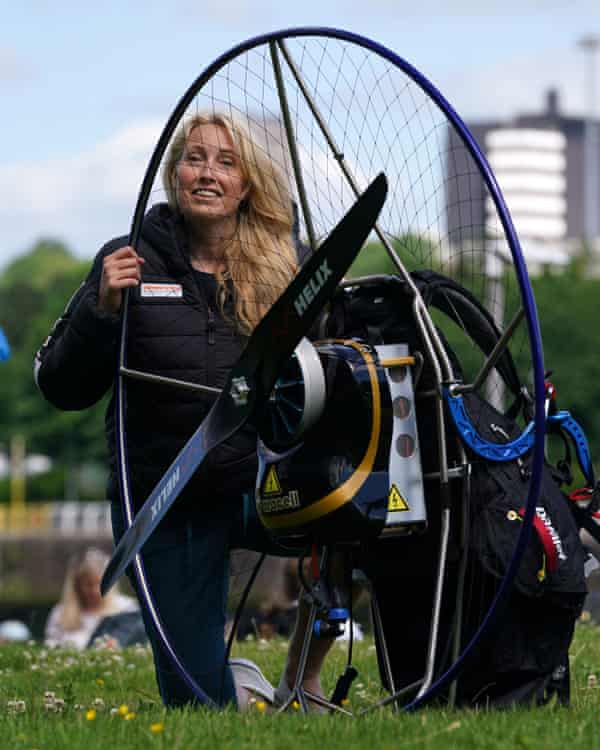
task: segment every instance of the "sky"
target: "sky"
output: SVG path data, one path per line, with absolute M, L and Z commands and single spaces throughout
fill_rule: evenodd
M 334 27 L 361 34 L 388 48 L 413 65 L 439 89 L 464 120 L 509 118 L 518 112 L 543 110 L 546 90 L 553 86 L 559 91 L 561 109 L 567 114 L 582 115 L 590 106 L 584 75 L 584 55 L 577 42 L 586 34 L 600 34 L 600 2 L 596 0 L 420 0 L 416 2 L 401 0 L 301 0 L 170 0 L 104 0 L 96 3 L 37 0 L 5 3 L 0 34 L 0 99 L 2 103 L 0 150 L 0 269 L 43 237 L 61 240 L 80 258 L 92 258 L 102 244 L 113 236 L 127 234 L 140 181 L 161 128 L 189 84 L 217 57 L 246 39 L 275 30 L 303 26 Z M 600 83 L 600 53 L 597 60 Z

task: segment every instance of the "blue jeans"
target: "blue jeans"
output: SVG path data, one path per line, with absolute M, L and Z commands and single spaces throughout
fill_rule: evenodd
M 232 549 L 247 549 L 282 556 L 295 556 L 288 550 L 279 546 L 268 537 L 257 516 L 253 494 L 248 493 L 235 501 L 220 502 L 215 508 L 208 507 L 193 518 L 170 524 L 168 514 L 143 547 L 142 558 L 148 584 L 167 636 L 179 659 L 201 688 L 219 705 L 236 702 L 231 669 L 224 667 L 225 651 L 224 635 L 229 577 L 229 554 Z M 176 669 L 160 641 L 144 605 L 142 613 L 153 652 L 158 686 L 164 705 L 174 707 L 197 702 L 195 695 Z M 113 533 L 117 543 L 125 529 L 119 500 L 111 505 Z M 128 573 L 142 603 L 137 583 L 130 567 Z

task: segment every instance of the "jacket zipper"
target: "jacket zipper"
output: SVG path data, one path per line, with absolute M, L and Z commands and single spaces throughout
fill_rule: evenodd
M 208 303 L 208 314 L 207 329 L 207 333 L 208 345 L 215 345 L 215 319 L 214 312 L 212 306 Z

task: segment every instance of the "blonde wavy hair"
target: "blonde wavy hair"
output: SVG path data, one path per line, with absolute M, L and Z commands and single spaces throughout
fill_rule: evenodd
M 63 630 L 68 631 L 78 630 L 82 624 L 82 609 L 76 586 L 78 577 L 84 574 L 102 576 L 109 560 L 109 556 L 99 549 L 90 547 L 81 554 L 75 555 L 70 559 L 64 581 L 62 595 L 59 603 L 62 607 L 59 618 L 59 623 Z M 101 607 L 97 612 L 104 616 L 118 613 L 120 609 L 116 595 L 117 587 L 115 587 L 103 597 Z
M 221 113 L 198 113 L 184 120 L 173 137 L 168 149 L 162 172 L 163 183 L 169 204 L 174 211 L 179 211 L 176 187 L 176 167 L 183 155 L 187 139 L 194 128 L 204 124 L 212 124 L 222 127 L 229 135 L 238 150 L 242 172 L 248 191 L 238 210 L 238 226 L 234 241 L 227 245 L 224 256 L 225 272 L 217 274 L 219 304 L 222 311 L 229 293 L 227 281 L 232 280 L 236 323 L 242 333 L 249 334 L 285 289 L 297 271 L 298 261 L 292 235 L 294 219 L 293 206 L 288 184 L 282 173 L 259 145 L 254 142 L 244 125 Z

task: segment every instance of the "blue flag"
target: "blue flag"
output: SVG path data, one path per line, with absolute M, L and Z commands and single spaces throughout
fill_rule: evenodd
M 0 361 L 6 361 L 10 356 L 11 352 L 9 344 L 7 339 L 2 329 L 0 327 Z

